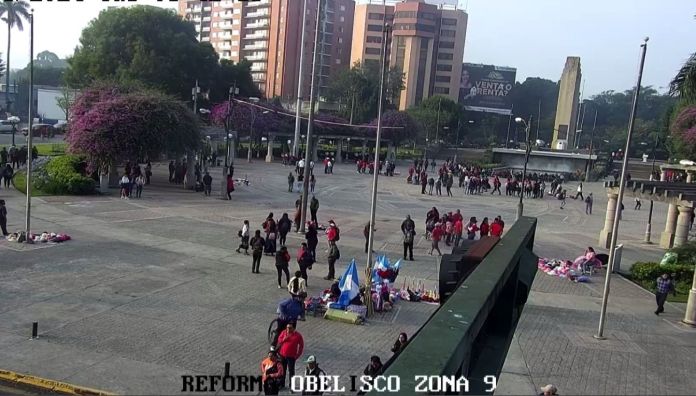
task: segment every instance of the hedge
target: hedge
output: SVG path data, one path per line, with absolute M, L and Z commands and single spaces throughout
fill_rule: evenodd
M 685 264 L 673 264 L 663 265 L 653 262 L 636 262 L 630 270 L 631 279 L 645 288 L 653 292 L 655 291 L 657 278 L 666 273 L 674 275 L 673 279 L 678 296 L 674 299 L 670 294 L 669 301 L 685 301 L 690 291 L 694 274 L 694 265 Z
M 96 193 L 96 184 L 94 180 L 82 175 L 86 164 L 84 157 L 75 155 L 66 155 L 49 158 L 41 157 L 45 160 L 38 160 L 33 167 L 32 180 L 32 196 L 49 195 L 87 195 Z M 26 177 L 22 170 L 13 177 L 13 183 L 18 190 L 26 194 Z

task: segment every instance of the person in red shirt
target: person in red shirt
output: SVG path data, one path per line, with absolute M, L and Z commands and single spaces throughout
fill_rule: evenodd
M 287 324 L 285 329 L 280 334 L 278 338 L 278 344 L 277 348 L 282 359 L 283 373 L 281 384 L 281 388 L 285 386 L 285 380 L 286 374 L 290 375 L 290 381 L 295 374 L 295 361 L 303 354 L 304 344 L 302 335 L 296 331 L 294 322 L 292 322 Z
M 275 348 L 271 346 L 267 357 L 262 361 L 261 365 L 262 381 L 264 389 L 264 394 L 269 395 L 277 395 L 280 387 L 280 381 L 284 375 L 284 368 L 278 356 Z
M 459 209 L 458 208 L 453 216 L 453 223 L 456 223 L 456 221 L 463 221 L 463 217 Z
M 431 242 L 432 240 L 431 251 L 428 253 L 432 256 L 433 250 L 437 250 L 439 255 L 441 256 L 442 254 L 439 248 L 439 241 L 441 240 L 443 233 L 443 231 L 440 223 L 436 224 L 431 234 Z
M 499 217 L 496 217 L 490 228 L 490 234 L 493 236 L 497 237 L 501 237 L 503 232 L 503 226 L 500 221 Z
M 480 231 L 477 225 L 477 221 L 476 217 L 471 217 L 469 222 L 467 226 L 467 237 L 470 241 L 475 239 L 476 232 Z
M 480 226 L 480 237 L 482 238 L 489 235 L 490 226 L 488 222 L 488 218 L 486 217 L 484 217 Z
M 455 221 L 454 226 L 454 231 L 455 239 L 454 246 L 458 246 L 461 241 L 463 230 L 463 222 L 460 215 L 460 218 Z

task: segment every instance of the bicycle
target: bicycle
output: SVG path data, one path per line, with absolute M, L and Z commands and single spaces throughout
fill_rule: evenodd
M 271 346 L 276 346 L 279 335 L 286 326 L 287 322 L 283 321 L 278 317 L 271 321 L 268 330 L 267 337 L 268 341 Z

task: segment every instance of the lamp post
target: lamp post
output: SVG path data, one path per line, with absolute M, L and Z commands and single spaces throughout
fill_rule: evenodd
M 29 67 L 30 71 L 29 76 L 29 83 L 30 87 L 29 98 L 29 109 L 28 113 L 29 119 L 27 145 L 27 158 L 26 183 L 26 239 L 27 243 L 32 243 L 29 237 L 31 229 L 31 202 L 32 172 L 33 154 L 32 149 L 33 127 L 33 114 L 34 92 L 34 84 L 33 80 L 34 72 L 34 18 L 33 9 L 31 9 L 30 20 L 30 63 Z
M 654 202 L 651 198 L 650 202 L 648 222 L 647 221 L 644 243 L 651 244 L 651 225 L 653 210 Z M 656 160 L 655 155 L 659 140 L 659 134 L 656 134 L 656 136 L 652 151 L 652 158 L 653 156 L 650 180 L 653 180 L 653 176 L 655 171 L 655 164 Z
M 521 188 L 519 200 L 517 210 L 516 220 L 519 220 L 523 215 L 523 209 L 524 183 L 525 183 L 527 167 L 532 147 L 530 140 L 530 126 L 532 125 L 532 121 L 533 117 L 530 115 L 528 123 L 520 117 L 515 118 L 515 122 L 524 126 L 526 139 L 525 158 L 523 167 L 523 171 L 521 184 Z
M 638 75 L 629 122 L 626 143 L 626 151 L 623 159 L 617 203 L 617 209 L 615 210 L 614 219 L 609 250 L 609 256 L 607 268 L 598 328 L 597 334 L 594 337 L 601 340 L 606 339 L 603 335 L 604 327 L 606 319 L 606 314 L 610 284 L 611 274 L 614 266 L 615 254 L 621 212 L 620 207 L 623 197 L 625 188 L 627 168 L 629 156 L 629 152 L 636 114 L 641 85 L 643 71 L 647 47 L 648 38 L 646 37 L 641 47 L 641 56 Z
M 15 116 L 11 116 L 7 118 L 6 122 L 9 123 L 12 127 L 12 146 L 15 146 L 15 135 L 17 131 L 17 126 L 20 122 L 20 121 L 19 117 Z
M 317 74 L 317 67 L 319 52 L 319 32 L 321 24 L 321 14 L 322 0 L 317 0 L 317 8 L 313 54 L 311 78 L 310 91 L 310 106 L 308 118 L 308 124 L 305 148 L 305 162 L 303 178 L 303 189 L 302 198 L 300 233 L 304 233 L 305 229 L 306 215 L 308 199 L 310 170 L 310 153 L 312 145 L 312 136 L 314 119 L 316 78 Z
M 366 298 L 368 311 L 368 316 L 371 316 L 374 308 L 372 303 L 371 294 L 372 270 L 373 259 L 372 252 L 374 244 L 375 217 L 376 211 L 380 156 L 380 150 L 382 126 L 382 117 L 384 97 L 384 86 L 387 63 L 386 56 L 387 40 L 389 36 L 390 27 L 386 22 L 383 26 L 382 49 L 381 57 L 378 114 L 377 123 L 375 153 L 373 180 L 371 202 L 367 256 L 366 271 L 366 291 L 368 298 Z
M 305 43 L 305 38 L 307 11 L 307 0 L 304 0 L 303 7 L 303 15 L 301 39 L 298 78 L 297 101 L 296 106 L 294 138 L 294 141 L 292 149 L 292 154 L 294 158 L 298 157 L 299 153 L 300 140 L 301 118 L 302 94 L 304 71 Z
M 594 139 L 595 130 L 596 126 L 598 111 L 595 105 L 595 114 L 592 128 L 591 132 L 590 143 L 587 168 L 585 175 L 585 182 L 587 183 L 589 180 L 589 174 L 593 167 L 592 166 L 592 158 Z M 595 102 L 590 102 L 593 103 Z

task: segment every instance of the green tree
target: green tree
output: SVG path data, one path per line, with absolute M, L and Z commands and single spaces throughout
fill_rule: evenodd
M 513 105 L 513 111 L 515 115 L 528 119 L 529 115 L 533 115 L 533 125 L 531 125 L 531 131 L 533 138 L 536 138 L 536 133 L 537 125 L 539 128 L 539 139 L 550 142 L 553 132 L 558 97 L 559 83 L 550 80 L 536 77 L 529 77 L 523 83 L 517 82 L 510 94 Z M 505 124 L 504 129 L 507 134 L 507 125 L 508 117 L 502 117 L 501 121 Z M 539 105 L 541 105 L 541 117 L 539 120 Z
M 218 57 L 210 43 L 198 43 L 193 23 L 185 21 L 173 11 L 152 6 L 135 6 L 126 8 L 111 8 L 105 10 L 82 31 L 80 42 L 73 55 L 68 61 L 69 67 L 66 73 L 66 80 L 71 86 L 82 87 L 99 80 L 114 79 L 118 82 L 139 81 L 151 88 L 155 88 L 181 99 L 189 99 L 196 79 L 204 92 L 215 85 L 218 67 Z
M 64 69 L 68 67 L 67 61 L 59 58 L 56 54 L 50 51 L 45 50 L 37 54 L 35 59 L 34 66 L 42 68 L 55 68 Z
M 11 31 L 13 27 L 17 27 L 19 31 L 23 31 L 23 20 L 28 20 L 30 15 L 28 4 L 24 1 L 19 0 L 17 1 L 4 1 L 0 3 L 0 19 L 7 24 L 7 59 L 6 64 L 7 70 L 10 70 L 11 36 Z M 6 111 L 10 110 L 11 102 L 9 98 L 9 89 L 6 89 L 5 95 Z M 10 86 L 9 72 L 6 75 L 6 87 Z
M 462 111 L 459 104 L 444 96 L 433 96 L 424 100 L 418 105 L 407 110 L 407 112 L 420 126 L 421 135 L 420 139 L 427 139 L 431 144 L 437 141 L 447 143 L 455 143 L 457 130 L 461 123 Z

